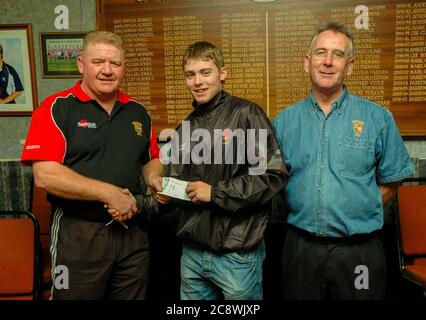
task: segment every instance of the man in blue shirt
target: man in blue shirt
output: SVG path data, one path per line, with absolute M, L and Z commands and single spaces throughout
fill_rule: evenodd
M 20 95 L 21 95 L 24 90 L 23 86 L 18 74 L 14 68 L 3 60 L 3 48 L 0 43 L 0 104 L 16 104 L 15 99 Z
M 384 251 L 378 232 L 383 227 L 383 206 L 395 195 L 400 181 L 414 172 L 414 168 L 391 113 L 380 106 L 360 97 L 350 94 L 344 84 L 345 77 L 351 75 L 354 59 L 353 36 L 344 24 L 334 21 L 327 21 L 321 25 L 312 38 L 309 51 L 304 58 L 304 68 L 311 78 L 312 90 L 309 96 L 282 111 L 273 122 L 285 160 L 290 177 L 285 193 L 289 208 L 288 230 L 282 254 L 284 295 L 288 299 L 383 299 L 385 295 L 386 264 Z

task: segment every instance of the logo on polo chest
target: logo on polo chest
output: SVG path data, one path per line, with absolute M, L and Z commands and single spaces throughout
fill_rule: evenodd
M 142 124 L 142 123 L 135 121 L 133 121 L 132 124 L 136 133 L 138 136 L 142 136 L 143 129 Z
M 93 129 L 97 128 L 96 123 L 90 122 L 85 119 L 81 119 L 77 124 L 78 127 L 82 128 L 86 128 Z

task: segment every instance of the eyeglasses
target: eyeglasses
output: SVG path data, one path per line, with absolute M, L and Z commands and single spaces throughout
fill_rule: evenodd
M 332 51 L 331 52 L 325 49 L 320 49 L 322 48 L 310 52 L 311 57 L 314 59 L 320 60 L 326 58 L 330 53 L 332 57 L 332 58 L 336 60 L 342 61 L 343 60 L 347 57 L 349 57 L 349 53 L 344 52 L 340 50 L 336 49 Z

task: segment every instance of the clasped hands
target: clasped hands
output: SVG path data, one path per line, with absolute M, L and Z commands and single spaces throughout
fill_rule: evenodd
M 126 188 L 122 188 L 116 187 L 113 192 L 109 202 L 104 204 L 104 206 L 112 217 L 112 219 L 121 222 L 132 218 L 141 208 L 138 209 L 136 199 L 130 191 Z M 162 177 L 155 176 L 149 178 L 148 185 L 152 193 L 153 198 L 159 203 L 164 204 L 170 201 L 170 197 L 163 195 L 158 194 L 158 192 L 162 191 Z
M 109 202 L 105 203 L 104 206 L 113 219 L 120 222 L 130 219 L 138 212 L 137 203 L 135 198 L 132 194 L 127 188 L 123 189 L 117 187 L 113 192 Z

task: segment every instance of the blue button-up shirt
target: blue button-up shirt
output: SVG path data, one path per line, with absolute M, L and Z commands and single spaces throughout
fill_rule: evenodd
M 399 181 L 413 173 L 414 167 L 390 111 L 363 98 L 350 94 L 346 88 L 340 98 L 332 104 L 330 112 L 326 116 L 312 95 L 283 110 L 273 122 L 286 165 L 290 172 L 290 179 L 284 192 L 290 209 L 288 223 L 297 227 L 318 235 L 337 237 L 370 232 L 380 229 L 383 225 L 383 210 L 382 197 L 378 185 Z

